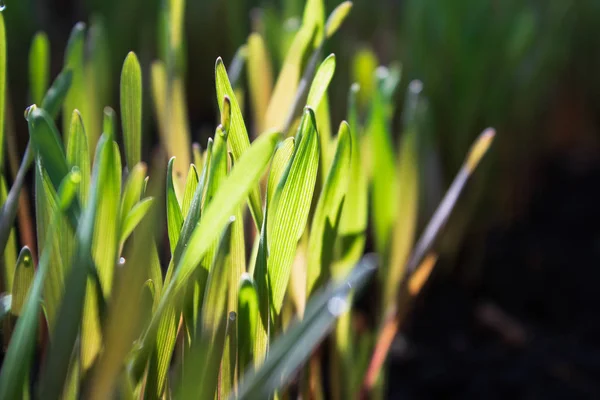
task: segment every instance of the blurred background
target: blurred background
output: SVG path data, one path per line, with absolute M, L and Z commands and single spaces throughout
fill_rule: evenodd
M 389 398 L 600 398 L 600 229 L 600 2 L 596 0 L 355 0 L 351 15 L 325 49 L 337 55 L 337 69 L 329 93 L 333 124 L 346 117 L 346 100 L 350 84 L 358 80 L 364 88 L 372 83 L 360 71 L 397 62 L 402 65 L 402 83 L 396 93 L 395 132 L 401 132 L 401 113 L 406 85 L 413 79 L 421 79 L 428 102 L 427 129 L 437 151 L 437 181 L 441 196 L 460 166 L 471 142 L 485 127 L 494 126 L 499 133 L 491 155 L 475 177 L 449 224 L 442 247 L 444 255 L 403 332 L 394 343 L 388 389 Z M 18 141 L 16 150 L 21 155 L 28 135 L 21 112 L 29 105 L 27 63 L 32 36 L 41 29 L 49 35 L 52 55 L 52 78 L 61 71 L 68 35 L 76 22 L 83 21 L 90 27 L 87 57 L 103 57 L 108 68 L 98 88 L 107 104 L 118 110 L 118 83 L 123 60 L 130 49 L 138 54 L 144 73 L 144 123 L 148 153 L 158 140 L 150 102 L 149 65 L 161 54 L 160 0 L 4 0 L 8 42 L 8 112 Z M 260 32 L 265 39 L 276 73 L 302 16 L 304 0 L 188 0 L 186 6 L 185 59 L 179 61 L 185 77 L 192 140 L 204 144 L 214 130 L 217 108 L 214 92 L 214 61 L 220 55 L 228 66 L 251 32 Z M 340 1 L 327 0 L 328 14 Z

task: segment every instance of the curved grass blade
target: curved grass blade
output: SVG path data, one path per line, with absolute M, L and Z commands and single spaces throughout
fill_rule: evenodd
M 13 227 L 11 222 L 8 228 L 9 231 L 7 240 L 5 245 L 2 249 L 2 255 L 0 259 L 0 267 L 2 280 L 3 284 L 2 291 L 9 293 L 12 293 L 12 286 L 15 270 L 17 263 L 17 249 L 15 228 Z M 7 186 L 4 177 L 0 175 L 0 203 L 3 207 L 7 200 Z
M 31 99 L 34 104 L 41 104 L 45 94 L 48 89 L 50 68 L 50 45 L 48 37 L 45 32 L 39 32 L 34 36 L 29 53 L 29 71 L 30 93 Z
M 34 275 L 35 271 L 33 267 L 33 260 L 30 249 L 25 246 L 21 251 L 18 258 L 13 283 L 11 311 L 14 316 L 19 316 L 25 303 L 28 292 L 34 279 Z
M 281 310 L 283 300 L 290 276 L 293 261 L 297 244 L 303 233 L 306 225 L 314 191 L 319 162 L 319 141 L 314 114 L 311 109 L 307 107 L 298 131 L 296 140 L 298 141 L 294 154 L 287 169 L 281 179 L 273 196 L 273 202 L 270 206 L 273 211 L 268 214 L 273 218 L 269 223 L 270 227 L 268 237 L 269 248 L 268 271 L 273 307 L 278 315 Z
M 72 83 L 63 104 L 63 119 L 64 143 L 66 144 L 68 140 L 68 128 L 70 124 L 70 119 L 74 109 L 78 109 L 85 118 L 88 112 L 85 85 L 84 55 L 85 33 L 86 26 L 82 21 L 75 25 L 70 34 L 66 50 L 64 63 L 65 67 L 73 72 Z
M 147 166 L 143 163 L 139 163 L 129 170 L 129 174 L 125 183 L 121 201 L 120 212 L 120 216 L 121 226 L 124 226 L 125 220 L 133 208 L 141 199 L 142 194 L 147 171 Z
M 15 398 L 20 398 L 23 387 L 33 355 L 39 319 L 39 313 L 41 306 L 41 298 L 44 281 L 50 267 L 50 257 L 51 247 L 46 247 L 42 253 L 34 279 L 25 303 L 12 335 L 10 344 L 5 355 L 0 373 L 0 398 L 6 399 Z M 48 228 L 47 237 L 56 234 L 57 222 L 73 200 L 78 182 L 78 172 L 74 171 L 68 174 L 60 191 L 60 210 L 54 214 L 53 219 Z
M 11 234 L 12 227 L 17 213 L 18 199 L 26 177 L 27 172 L 33 159 L 33 152 L 28 144 L 20 166 L 12 186 L 0 211 L 0 249 L 3 254 Z M 6 273 L 11 266 L 6 266 L 5 275 L 9 279 L 11 275 Z
M 134 230 L 142 220 L 147 214 L 154 203 L 154 198 L 146 198 L 141 201 L 132 208 L 121 225 L 120 234 L 119 245 L 120 249 Z
M 282 68 L 276 83 L 270 100 L 265 119 L 265 123 L 266 129 L 272 129 L 283 130 L 288 124 L 288 115 L 293 106 L 301 75 L 301 68 L 303 59 L 310 46 L 314 33 L 314 26 L 307 25 L 303 25 L 294 38 L 283 64 Z
M 45 95 L 41 103 L 41 108 L 43 108 L 53 120 L 57 117 L 73 82 L 73 72 L 69 69 L 64 69 L 55 79 Z
M 248 274 L 242 277 L 238 294 L 238 342 L 239 374 L 241 378 L 246 370 L 258 364 L 253 363 L 255 357 L 264 359 L 267 354 L 256 354 L 258 349 L 255 346 L 258 333 L 259 316 L 259 301 L 256 286 Z
M 176 157 L 172 157 L 169 161 L 167 171 L 166 194 L 167 218 L 167 222 L 169 241 L 171 252 L 171 254 L 174 254 L 176 246 L 179 240 L 183 222 L 183 218 L 178 198 L 176 192 L 173 177 L 173 168 Z
M 472 146 L 464 163 L 456 177 L 427 226 L 424 232 L 417 243 L 410 258 L 407 263 L 406 271 L 409 275 L 419 266 L 433 244 L 440 231 L 445 224 L 464 187 L 472 173 L 473 173 L 491 145 L 495 136 L 495 130 L 489 127 L 481 134 Z
M 136 55 L 131 51 L 127 56 L 124 63 L 121 75 L 121 88 L 120 92 L 121 112 L 126 159 L 128 168 L 131 169 L 141 161 L 142 123 L 142 82 L 141 69 Z
M 136 373 L 142 370 L 148 356 L 148 352 L 154 345 L 160 322 L 165 316 L 165 312 L 174 302 L 181 290 L 197 268 L 199 263 L 207 252 L 219 231 L 223 229 L 230 217 L 245 199 L 252 187 L 256 185 L 263 173 L 272 155 L 279 136 L 276 132 L 260 136 L 238 161 L 215 195 L 212 203 L 208 205 L 199 224 L 194 228 L 188 241 L 182 244 L 181 257 L 177 264 L 171 280 L 164 293 L 143 339 L 140 351 L 136 357 L 134 367 Z
M 218 376 L 225 343 L 227 329 L 223 329 L 227 324 L 227 297 L 222 295 L 227 289 L 229 282 L 229 275 L 227 269 L 227 259 L 230 255 L 232 226 L 235 218 L 231 217 L 225 226 L 206 286 L 206 292 L 202 308 L 202 330 L 199 338 L 193 342 L 197 343 L 192 348 L 188 366 L 184 366 L 184 371 L 179 391 L 182 398 L 214 398 L 217 387 Z M 235 319 L 228 321 L 235 324 Z
M 78 110 L 74 110 L 71 119 L 70 132 L 67 147 L 67 154 L 66 156 L 68 165 L 71 167 L 77 166 L 81 173 L 81 180 L 79 194 L 80 204 L 86 204 L 88 197 L 89 190 L 91 169 L 90 164 L 90 157 L 88 151 L 88 141 L 86 132 L 83 123 L 82 117 Z
M 191 164 L 187 175 L 187 179 L 185 187 L 184 194 L 181 206 L 181 210 L 184 221 L 189 212 L 198 183 L 199 177 L 196 168 L 193 164 Z
M 323 98 L 326 93 L 335 71 L 336 63 L 335 54 L 330 54 L 321 64 L 318 68 L 310 88 L 306 105 L 316 110 L 319 106 Z
M 326 22 L 325 27 L 325 34 L 326 38 L 330 38 L 339 28 L 345 20 L 350 12 L 353 5 L 351 1 L 344 1 L 343 3 L 339 4 L 329 16 Z
M 368 177 L 362 161 L 362 150 L 360 145 L 359 128 L 358 123 L 357 96 L 360 89 L 358 85 L 354 83 L 349 94 L 349 122 L 350 132 L 352 136 L 351 169 L 347 192 L 344 202 L 339 228 L 340 248 L 340 259 L 332 267 L 332 273 L 334 278 L 345 275 L 348 269 L 358 261 L 363 253 L 365 244 L 368 219 Z
M 343 202 L 351 175 L 351 156 L 352 146 L 350 128 L 346 122 L 342 122 L 338 134 L 338 141 L 335 155 L 316 208 L 311 226 L 308 248 L 307 273 L 307 297 L 311 295 L 319 282 L 323 282 L 329 274 L 328 268 L 333 260 L 333 251 L 338 229 L 340 216 Z
M 269 398 L 276 389 L 281 387 L 287 383 L 293 374 L 305 361 L 316 347 L 331 329 L 337 317 L 349 308 L 347 296 L 351 290 L 358 291 L 367 281 L 374 272 L 376 263 L 375 257 L 366 256 L 344 279 L 333 283 L 325 290 L 313 298 L 308 304 L 303 320 L 290 327 L 287 332 L 272 345 L 268 357 L 262 366 L 246 375 L 240 385 L 237 398 L 242 399 L 248 399 Z
M 124 362 L 139 331 L 141 326 L 151 314 L 152 310 L 153 298 L 156 294 L 155 287 L 152 280 L 146 280 L 146 272 L 147 266 L 151 261 L 152 254 L 148 250 L 148 243 L 154 243 L 155 226 L 158 213 L 156 210 L 142 221 L 137 231 L 131 252 L 116 281 L 104 330 L 104 344 L 102 352 L 93 371 L 88 392 L 89 396 L 94 399 L 101 399 L 110 398 L 113 394 L 114 389 L 118 386 L 119 374 L 124 366 Z M 150 187 L 151 193 L 158 193 L 164 189 L 160 187 Z M 139 205 L 131 209 L 131 214 Z
M 93 275 L 88 276 L 83 315 L 81 339 L 81 371 L 85 372 L 90 368 L 101 350 L 102 343 L 101 320 L 101 305 L 104 299 L 110 298 L 114 279 L 115 267 L 117 263 L 119 239 L 119 212 L 121 188 L 121 176 L 122 172 L 120 154 L 114 139 L 114 113 L 113 109 L 105 108 L 104 126 L 106 142 L 102 150 L 95 159 L 94 166 L 96 173 L 94 182 L 95 190 L 102 195 L 97 199 L 97 205 L 91 251 L 99 284 L 94 280 Z M 106 223 L 106 221 L 114 221 L 114 223 Z
M 223 114 L 225 102 L 225 95 L 229 98 L 231 109 L 231 127 L 227 133 L 232 152 L 235 160 L 239 160 L 241 156 L 245 153 L 250 146 L 249 138 L 240 108 L 230 82 L 225 68 L 222 59 L 218 58 L 216 62 L 215 71 L 216 89 L 219 108 Z M 261 226 L 263 217 L 262 212 L 262 203 L 259 188 L 255 187 L 250 193 L 249 203 L 250 209 L 257 227 Z
M 384 307 L 392 309 L 405 271 L 406 264 L 415 240 L 419 208 L 419 190 L 420 162 L 419 158 L 420 148 L 419 140 L 421 117 L 423 110 L 422 102 L 419 98 L 420 86 L 410 83 L 408 91 L 408 97 L 406 102 L 404 116 L 407 120 L 405 131 L 402 137 L 399 156 L 398 175 L 398 203 L 397 218 L 392 237 L 392 245 L 389 263 L 381 269 L 380 276 L 384 290 L 382 303 Z
M 398 194 L 398 183 L 394 151 L 390 131 L 391 122 L 387 103 L 384 92 L 384 86 L 389 75 L 387 69 L 379 68 L 376 75 L 377 85 L 374 95 L 369 125 L 370 138 L 372 151 L 372 200 L 373 224 L 376 247 L 379 254 L 386 260 L 389 256 L 389 250 L 391 243 L 391 235 L 397 214 Z
M 90 189 L 90 198 L 87 205 L 84 209 L 78 225 L 76 236 L 77 248 L 73 258 L 72 267 L 66 280 L 65 291 L 53 333 L 54 342 L 50 346 L 47 357 L 43 366 L 40 386 L 40 393 L 49 398 L 59 398 L 68 374 L 70 360 L 79 330 L 82 325 L 82 318 L 88 283 L 88 276 L 95 268 L 92 252 L 92 245 L 94 238 L 96 216 L 101 198 L 105 194 L 100 191 L 99 181 L 102 169 L 107 168 L 107 163 L 99 161 L 110 158 L 106 154 L 114 151 L 111 135 L 104 134 L 99 141 L 95 158 L 98 162 L 94 164 Z
M 88 141 L 88 153 L 93 156 L 99 138 L 102 133 L 102 129 L 103 111 L 105 106 L 112 103 L 113 98 L 112 93 L 113 84 L 112 79 L 112 69 L 111 50 L 106 25 L 102 17 L 95 15 L 91 16 L 91 24 L 88 32 L 86 44 L 86 58 L 85 69 L 88 106 L 87 115 L 84 115 L 84 121 L 87 129 Z

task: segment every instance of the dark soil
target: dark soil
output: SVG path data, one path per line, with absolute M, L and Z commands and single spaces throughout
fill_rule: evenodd
M 577 172 L 563 160 L 553 160 L 544 168 L 526 213 L 507 228 L 491 230 L 487 239 L 481 279 L 476 285 L 463 283 L 459 272 L 448 274 L 437 273 L 432 277 L 394 346 L 387 381 L 389 399 L 600 399 L 600 164 Z

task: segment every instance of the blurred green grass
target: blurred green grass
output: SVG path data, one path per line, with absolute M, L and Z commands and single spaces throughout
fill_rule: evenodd
M 338 67 L 329 92 L 332 121 L 339 121 L 345 115 L 347 88 L 354 80 L 352 65 L 357 50 L 372 49 L 380 64 L 401 61 L 403 74 L 396 101 L 401 109 L 406 85 L 413 79 L 424 81 L 424 93 L 430 103 L 428 124 L 438 149 L 442 182 L 447 185 L 462 161 L 463 155 L 476 135 L 487 126 L 496 126 L 499 133 L 493 171 L 496 189 L 488 197 L 500 202 L 505 217 L 515 213 L 513 205 L 520 203 L 538 159 L 550 153 L 578 146 L 581 141 L 597 143 L 600 96 L 600 50 L 600 36 L 596 32 L 600 18 L 600 3 L 593 0 L 566 0 L 558 2 L 535 0 L 460 0 L 449 2 L 437 0 L 355 0 L 353 11 L 339 34 L 327 43 L 325 51 L 335 48 Z M 157 31 L 162 0 L 7 0 L 5 14 L 8 38 L 8 91 L 13 118 L 20 118 L 20 111 L 30 104 L 24 71 L 32 37 L 39 29 L 48 32 L 52 51 L 52 75 L 58 73 L 62 64 L 63 46 L 74 23 L 94 17 L 104 22 L 107 33 L 111 76 L 118 76 L 122 61 L 130 49 L 138 53 L 142 67 L 147 65 L 161 53 Z M 218 105 L 206 93 L 212 91 L 213 77 L 212 60 L 221 55 L 227 66 L 251 31 L 262 32 L 277 75 L 301 15 L 304 2 L 299 0 L 205 0 L 186 3 L 184 45 L 188 56 L 183 62 L 192 140 L 204 142 L 211 132 Z M 118 82 L 112 81 L 104 89 L 112 107 L 118 104 Z M 145 126 L 154 126 L 148 109 L 143 113 Z M 327 0 L 327 13 L 339 3 L 335 0 Z M 576 112 L 558 114 L 574 103 Z M 397 136 L 401 122 L 396 119 L 393 133 Z M 251 118 L 251 111 L 246 107 L 244 114 Z M 150 107 L 151 101 L 144 101 L 144 107 Z M 152 128 L 153 135 L 158 140 L 156 129 Z M 26 139 L 25 131 L 17 134 Z M 150 71 L 143 71 L 146 80 Z

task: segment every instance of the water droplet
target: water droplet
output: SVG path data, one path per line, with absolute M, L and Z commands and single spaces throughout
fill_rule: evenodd
M 327 304 L 328 309 L 331 314 L 336 317 L 340 316 L 342 314 L 348 310 L 348 303 L 344 298 L 337 296 L 330 299 Z
M 34 104 L 32 105 L 31 105 L 25 109 L 24 114 L 25 119 L 27 120 L 31 112 L 37 108 L 38 107 Z
M 376 70 L 376 75 L 379 80 L 384 80 L 388 78 L 390 74 L 389 70 L 387 67 L 383 66 L 379 66 Z
M 416 80 L 412 80 L 409 85 L 409 90 L 411 93 L 418 94 L 422 92 L 423 88 L 423 82 L 417 79 Z
M 124 257 L 120 257 L 119 260 L 119 265 L 124 265 L 126 261 Z
M 0 0 L 0 12 L 4 11 L 6 8 L 6 6 L 4 0 Z

